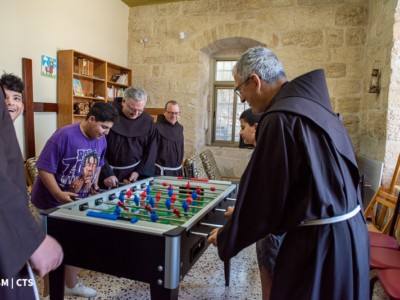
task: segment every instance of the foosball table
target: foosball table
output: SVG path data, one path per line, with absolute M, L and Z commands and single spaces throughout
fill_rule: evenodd
M 236 192 L 236 186 L 227 181 L 218 181 L 159 176 L 120 186 L 116 188 L 42 212 L 42 228 L 60 243 L 64 252 L 64 259 L 60 267 L 49 273 L 51 300 L 64 299 L 65 264 L 138 281 L 149 283 L 151 299 L 178 299 L 179 284 L 208 246 L 207 237 L 214 228 L 222 227 L 228 220 L 223 216 L 228 206 L 234 205 L 235 198 L 231 198 Z M 230 270 L 230 262 L 224 263 L 226 285 L 229 286 Z

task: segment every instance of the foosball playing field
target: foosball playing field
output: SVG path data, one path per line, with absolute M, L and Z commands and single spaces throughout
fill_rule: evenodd
M 162 184 L 152 183 L 148 185 L 142 192 L 134 192 L 132 188 L 119 193 L 118 197 L 114 194 L 109 197 L 109 201 L 102 201 L 102 207 L 92 209 L 86 214 L 88 216 L 113 220 L 126 220 L 135 223 L 140 220 L 143 221 L 148 221 L 179 226 L 187 221 L 199 211 L 209 204 L 220 192 L 213 186 L 208 189 L 202 188 L 195 184 L 191 184 L 189 180 L 186 185 L 174 185 L 163 182 Z M 105 204 L 109 208 L 104 208 Z

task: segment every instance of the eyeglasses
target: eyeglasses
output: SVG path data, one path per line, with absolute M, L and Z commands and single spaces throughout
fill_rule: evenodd
M 144 110 L 142 109 L 135 109 L 131 108 L 126 104 L 127 109 L 131 112 L 133 113 L 137 113 L 138 115 L 142 114 Z
M 236 88 L 235 87 L 234 92 L 241 98 L 243 98 L 241 94 L 241 91 L 239 89 L 242 85 L 248 81 L 251 77 L 248 77 L 245 81 Z
M 179 112 L 171 112 L 165 111 L 167 112 L 170 117 L 171 115 L 171 117 L 175 115 L 176 116 L 180 116 L 181 113 Z

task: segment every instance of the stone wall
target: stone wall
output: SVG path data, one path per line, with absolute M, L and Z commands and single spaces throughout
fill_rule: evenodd
M 363 79 L 363 91 L 360 109 L 361 112 L 360 153 L 371 158 L 384 162 L 384 170 L 382 184 L 386 186 L 389 185 L 400 150 L 400 137 L 398 133 L 400 122 L 398 109 L 399 111 L 400 106 L 396 106 L 397 99 L 396 90 L 396 82 L 392 74 L 393 61 L 391 63 L 391 55 L 393 47 L 393 33 L 394 15 L 397 4 L 397 0 L 391 0 L 377 1 L 370 1 L 365 50 Z M 379 94 L 369 93 L 368 94 L 372 69 L 375 61 L 380 61 L 378 66 L 381 70 L 381 90 Z M 397 89 L 400 87 L 398 80 Z M 378 67 L 377 62 L 374 68 Z
M 226 174 L 240 176 L 244 169 L 247 150 L 220 148 L 209 146 L 210 136 L 212 90 L 210 86 L 211 57 L 230 52 L 239 53 L 252 46 L 262 44 L 274 51 L 281 60 L 289 80 L 314 69 L 321 68 L 325 69 L 333 109 L 343 115 L 343 121 L 358 152 L 360 148 L 360 139 L 366 149 L 359 151 L 373 158 L 381 157 L 375 153 L 382 153 L 384 146 L 377 147 L 371 140 L 382 140 L 385 123 L 385 96 L 387 100 L 390 64 L 386 60 L 390 46 L 390 36 L 391 8 L 395 0 L 248 0 L 201 0 L 131 8 L 129 18 L 128 66 L 133 70 L 134 84 L 143 86 L 149 94 L 148 107 L 163 107 L 166 101 L 173 99 L 181 104 L 182 115 L 180 121 L 185 128 L 185 156 L 211 147 L 216 155 L 219 166 L 226 167 Z M 378 96 L 365 93 L 372 67 L 371 61 L 380 53 L 385 66 L 382 79 L 387 90 Z M 179 40 L 178 33 L 184 31 L 188 36 L 183 40 Z M 149 38 L 147 43 L 138 43 L 142 38 Z M 381 150 L 375 152 L 374 147 Z M 367 22 L 373 22 L 372 27 Z

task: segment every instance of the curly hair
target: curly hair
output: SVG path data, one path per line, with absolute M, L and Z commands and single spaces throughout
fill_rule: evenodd
M 25 86 L 22 80 L 17 76 L 11 73 L 8 74 L 4 72 L 0 79 L 0 83 L 1 85 L 9 90 L 17 92 L 22 93 L 25 87 Z

